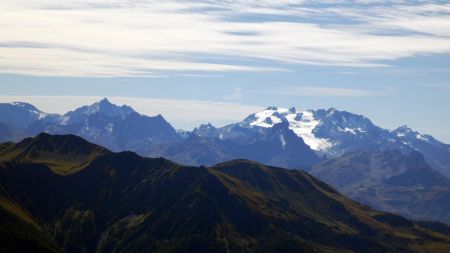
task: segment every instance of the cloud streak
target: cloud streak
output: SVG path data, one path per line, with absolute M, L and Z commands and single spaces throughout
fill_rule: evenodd
M 450 5 L 434 3 L 416 4 L 376 1 L 354 1 L 350 4 L 335 1 L 305 1 L 297 0 L 231 1 L 179 1 L 175 0 L 161 1 L 100 0 L 95 2 L 84 0 L 57 1 L 53 0 L 35 1 L 5 0 L 0 3 L 0 72 L 41 76 L 73 76 L 104 77 L 127 76 L 156 76 L 188 73 L 262 71 L 285 71 L 297 64 L 304 64 L 361 67 L 378 67 L 388 65 L 388 61 L 421 55 L 450 53 Z
M 275 95 L 292 96 L 317 97 L 323 97 L 346 98 L 366 97 L 371 96 L 385 96 L 392 95 L 396 94 L 396 90 L 392 89 L 381 90 L 361 89 L 356 88 L 334 87 L 308 86 L 281 86 L 276 89 L 272 90 L 256 91 L 248 92 L 252 93 L 277 94 Z

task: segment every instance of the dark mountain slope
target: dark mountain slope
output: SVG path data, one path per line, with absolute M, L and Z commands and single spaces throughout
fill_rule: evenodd
M 3 159 L 0 163 L 0 199 L 5 203 L 14 203 L 14 207 L 9 212 L 20 220 L 11 223 L 17 227 L 26 222 L 31 225 L 23 229 L 44 243 L 48 236 L 67 252 L 299 252 L 425 252 L 431 249 L 435 252 L 448 252 L 450 248 L 450 237 L 432 230 L 445 231 L 446 225 L 420 225 L 398 216 L 371 210 L 344 197 L 322 182 L 301 171 L 293 171 L 267 166 L 244 160 L 231 161 L 212 167 L 190 167 L 182 166 L 161 158 L 155 159 L 143 158 L 131 152 L 95 154 L 102 148 L 93 148 L 80 138 L 72 136 L 55 136 L 42 135 L 16 144 L 8 144 L 2 152 Z M 87 164 L 82 160 L 78 169 L 67 174 L 55 173 L 48 164 L 58 163 L 67 154 L 78 153 L 85 149 L 84 157 L 94 157 Z M 16 158 L 15 154 L 22 154 L 23 146 L 34 151 L 34 155 L 25 160 Z M 2 216 L 0 230 L 8 229 L 7 217 Z M 54 158 L 46 154 L 54 147 Z M 7 234 L 4 240 L 13 240 L 13 235 Z M 74 151 L 66 151 L 67 142 Z M 46 164 L 41 162 L 43 155 L 47 160 Z M 41 231 L 32 228 L 39 226 Z
M 450 180 L 427 164 L 421 153 L 415 152 L 405 155 L 398 151 L 386 151 L 377 153 L 359 152 L 347 153 L 341 157 L 328 160 L 313 167 L 310 172 L 317 177 L 334 186 L 349 197 L 378 209 L 398 213 L 420 219 L 436 220 L 450 223 L 450 200 Z
M 58 253 L 63 252 L 49 237 L 43 234 L 40 227 L 25 221 L 23 216 L 19 218 L 13 211 L 17 211 L 17 207 L 13 205 L 8 201 L 4 199 L 0 199 L 0 219 L 1 223 L 0 228 L 0 238 L 1 252 L 6 253 L 28 252 L 45 253 Z

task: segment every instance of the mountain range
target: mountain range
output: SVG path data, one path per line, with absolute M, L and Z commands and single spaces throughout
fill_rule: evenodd
M 371 151 L 399 150 L 405 154 L 415 150 L 423 154 L 427 162 L 443 174 L 450 178 L 450 145 L 442 143 L 431 136 L 418 133 L 405 126 L 392 130 L 387 130 L 375 125 L 367 117 L 333 109 L 307 110 L 301 111 L 294 108 L 287 109 L 270 107 L 249 116 L 241 122 L 217 128 L 209 124 L 202 125 L 192 131 L 177 131 L 160 115 L 151 117 L 139 114 L 127 105 L 117 106 L 111 103 L 106 98 L 89 106 L 84 106 L 62 115 L 44 113 L 30 104 L 18 102 L 0 104 L 0 129 L 6 129 L 0 136 L 1 141 L 17 141 L 26 136 L 33 136 L 41 132 L 56 134 L 74 134 L 115 151 L 131 150 L 145 156 L 162 156 L 184 164 L 195 165 L 211 165 L 233 159 L 242 158 L 250 159 L 276 166 L 281 166 L 295 169 L 308 168 L 327 157 L 337 157 L 348 152 L 362 150 Z M 265 151 L 253 151 L 255 146 L 265 147 Z
M 116 153 L 86 141 L 76 135 L 51 135 L 43 133 L 16 143 L 7 142 L 0 145 L 0 241 L 4 252 L 223 252 L 450 252 L 450 227 L 439 223 L 413 221 L 394 214 L 377 211 L 346 198 L 331 187 L 305 172 L 268 166 L 247 160 L 235 160 L 208 167 L 183 166 L 162 158 L 145 158 L 129 151 Z
M 62 115 L 46 113 L 29 104 L 19 102 L 0 105 L 0 142 L 11 141 L 17 142 L 28 136 L 34 136 L 42 132 L 53 134 L 71 134 L 82 137 L 91 142 L 103 146 L 112 151 L 132 151 L 147 157 L 163 157 L 178 163 L 193 166 L 205 165 L 209 166 L 235 159 L 247 159 L 273 166 L 283 167 L 291 169 L 303 169 L 318 177 L 353 199 L 376 208 L 418 219 L 427 219 L 450 223 L 450 218 L 447 211 L 450 200 L 448 181 L 450 177 L 450 145 L 440 142 L 431 136 L 418 133 L 405 126 L 392 130 L 384 129 L 375 125 L 367 117 L 333 109 L 300 111 L 294 108 L 287 109 L 270 107 L 249 116 L 240 122 L 221 127 L 215 127 L 210 124 L 203 124 L 191 131 L 177 131 L 160 115 L 152 117 L 141 115 L 128 106 L 117 106 L 104 99 L 91 105 L 82 107 Z M 410 182 L 406 187 L 403 182 Z

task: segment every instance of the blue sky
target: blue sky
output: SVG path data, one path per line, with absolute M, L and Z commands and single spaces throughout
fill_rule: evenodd
M 218 126 L 240 120 L 248 113 L 270 105 L 285 107 L 295 106 L 300 109 L 313 109 L 333 107 L 365 115 L 382 127 L 391 128 L 406 124 L 421 132 L 430 134 L 450 144 L 450 5 L 444 1 L 383 1 L 371 0 L 349 1 L 264 0 L 222 1 L 163 1 L 100 0 L 93 4 L 83 0 L 58 1 L 54 0 L 32 1 L 4 0 L 0 4 L 0 101 L 26 100 L 47 111 L 60 113 L 82 104 L 107 96 L 114 102 L 131 104 L 144 114 L 163 113 L 176 127 L 189 129 L 201 122 L 210 121 Z

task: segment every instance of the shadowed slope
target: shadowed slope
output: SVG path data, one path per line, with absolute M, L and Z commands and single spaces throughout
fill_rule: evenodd
M 60 154 L 97 154 L 98 147 L 86 152 L 81 151 L 92 147 L 81 140 L 71 140 L 74 136 L 60 136 L 56 138 L 66 138 L 71 148 L 66 150 L 66 141 L 50 142 L 61 144 L 49 148 L 47 142 L 52 136 L 39 136 L 19 144 L 12 144 L 2 151 L 2 157 L 13 157 L 0 162 L 0 197 L 17 206 L 9 210 L 24 222 L 28 219 L 42 228 L 40 236 L 50 236 L 54 242 L 68 252 L 298 252 L 425 252 L 431 248 L 435 252 L 448 252 L 450 248 L 450 237 L 432 230 L 436 225 L 426 229 L 413 222 L 398 216 L 371 210 L 344 197 L 322 182 L 303 172 L 271 167 L 244 160 L 231 161 L 211 167 L 190 167 L 182 166 L 161 158 L 155 159 L 143 158 L 131 152 L 112 153 L 106 152 L 91 159 L 89 163 L 81 162 L 78 170 L 68 174 L 58 174 L 48 165 L 60 162 Z M 24 160 L 18 159 L 16 153 L 22 154 L 23 146 L 35 151 Z M 48 154 L 49 149 L 55 151 L 55 162 Z M 44 156 L 49 162 L 43 163 L 40 158 Z
M 439 172 L 435 170 L 428 164 L 420 153 L 415 152 L 405 155 L 398 151 L 372 152 L 354 152 L 348 153 L 338 158 L 334 158 L 314 166 L 311 170 L 312 174 L 332 185 L 348 196 L 360 202 L 382 210 L 398 213 L 419 219 L 435 220 L 443 222 L 450 223 L 450 180 Z

